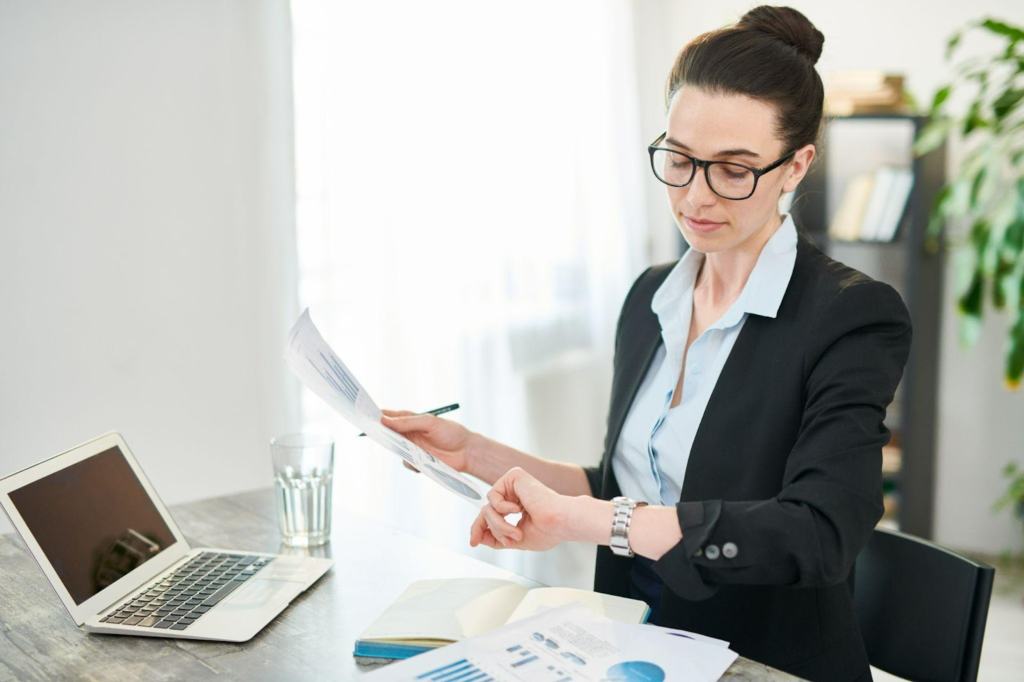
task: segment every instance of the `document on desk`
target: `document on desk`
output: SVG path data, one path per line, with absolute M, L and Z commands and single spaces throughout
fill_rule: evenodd
M 288 335 L 285 358 L 288 365 L 305 386 L 322 399 L 351 424 L 367 434 L 370 439 L 400 457 L 436 483 L 479 508 L 484 505 L 484 500 L 475 483 L 454 469 L 437 459 L 403 436 L 381 424 L 382 413 L 366 390 L 325 341 L 311 319 L 307 307 Z
M 481 635 L 392 664 L 366 676 L 375 682 L 389 682 L 411 680 L 492 680 L 496 682 L 593 682 L 610 680 L 656 682 L 683 680 L 697 682 L 718 680 L 739 655 L 725 647 L 673 635 L 673 630 L 613 621 L 577 603 L 550 610 Z

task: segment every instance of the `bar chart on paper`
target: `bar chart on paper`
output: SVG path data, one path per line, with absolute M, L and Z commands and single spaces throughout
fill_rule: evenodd
M 459 680 L 459 682 L 472 680 L 475 682 L 493 682 L 494 679 L 464 659 L 455 662 L 419 675 L 414 679 L 421 680 L 440 681 Z
M 354 408 L 359 390 L 354 380 L 333 354 L 329 357 L 321 352 L 318 353 L 324 364 L 323 368 L 319 367 L 311 360 L 307 358 L 309 363 L 336 391 L 347 399 Z

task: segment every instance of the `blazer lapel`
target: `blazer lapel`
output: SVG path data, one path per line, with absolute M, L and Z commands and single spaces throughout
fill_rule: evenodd
M 614 372 L 612 394 L 604 456 L 602 462 L 602 494 L 608 489 L 612 458 L 626 418 L 641 384 L 649 369 L 657 349 L 662 342 L 661 328 L 656 316 L 649 306 L 654 293 L 668 274 L 668 267 L 663 272 L 656 274 L 643 292 L 638 292 L 638 302 L 623 321 L 624 327 L 621 331 L 620 342 L 623 346 L 618 353 L 618 362 Z
M 686 467 L 681 494 L 681 500 L 692 500 L 714 463 L 713 458 L 724 454 L 715 444 L 724 430 L 742 428 L 742 424 L 728 424 L 728 419 L 723 419 L 723 414 L 730 409 L 731 404 L 743 400 L 744 387 L 753 373 L 751 363 L 757 363 L 757 352 L 763 333 L 763 318 L 751 314 L 744 324 L 724 365 L 707 404 L 693 441 Z
M 771 380 L 767 374 L 774 365 L 790 357 L 780 335 L 793 324 L 796 294 L 804 289 L 804 274 L 800 266 L 802 253 L 804 260 L 812 246 L 804 237 L 798 237 L 798 258 L 775 319 L 753 314 L 749 315 L 725 363 L 707 404 L 693 441 L 684 477 L 680 500 L 690 501 L 721 493 L 717 486 L 729 486 L 730 482 L 721 480 L 723 470 L 734 474 L 745 469 L 740 459 L 733 460 L 738 454 L 732 440 L 745 429 L 744 415 L 758 414 L 766 397 L 771 395 Z

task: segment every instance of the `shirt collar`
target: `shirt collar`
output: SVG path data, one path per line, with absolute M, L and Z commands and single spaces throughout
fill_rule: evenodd
M 776 317 L 794 268 L 797 250 L 797 232 L 791 214 L 784 214 L 783 222 L 763 248 L 742 292 L 735 302 L 712 327 L 726 329 L 738 323 L 746 313 L 772 318 Z M 694 284 L 705 255 L 691 248 L 682 256 L 653 297 L 650 309 L 658 315 L 664 333 L 670 330 L 675 334 L 683 333 L 684 342 L 688 335 Z

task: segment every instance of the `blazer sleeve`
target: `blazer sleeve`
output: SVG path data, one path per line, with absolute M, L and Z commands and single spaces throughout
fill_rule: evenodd
M 796 441 L 788 457 L 780 493 L 772 499 L 744 501 L 705 500 L 680 502 L 676 510 L 684 538 L 655 563 L 655 569 L 670 588 L 686 599 L 706 599 L 725 584 L 812 586 L 832 585 L 843 581 L 882 515 L 881 450 L 890 437 L 883 421 L 908 358 L 911 339 L 911 319 L 899 295 L 887 284 L 869 280 L 845 286 L 824 305 L 810 332 L 804 357 L 804 407 Z
M 623 321 L 632 299 L 643 281 L 654 268 L 649 266 L 637 278 L 632 285 L 623 303 L 617 323 L 614 345 L 614 350 L 617 355 L 623 327 Z M 604 459 L 598 466 L 582 467 L 590 486 L 591 496 L 596 497 L 602 495 L 602 470 Z M 605 458 L 610 457 L 610 453 L 606 453 Z

